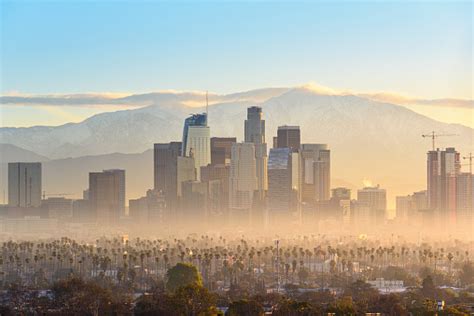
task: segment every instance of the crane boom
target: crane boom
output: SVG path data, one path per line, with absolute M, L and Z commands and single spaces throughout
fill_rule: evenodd
M 42 197 L 43 195 L 43 200 L 48 196 L 65 196 L 74 195 L 71 193 L 60 193 L 46 194 L 46 191 L 43 191 Z
M 435 151 L 436 147 L 435 144 L 435 140 L 437 137 L 448 136 L 460 136 L 457 134 L 438 134 L 434 131 L 430 132 L 432 133 L 426 134 L 422 134 L 423 139 L 424 138 L 428 137 L 432 139 L 432 151 Z

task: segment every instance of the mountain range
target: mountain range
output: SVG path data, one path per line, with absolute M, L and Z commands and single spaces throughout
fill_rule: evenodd
M 436 139 L 437 147 L 454 147 L 463 154 L 472 150 L 474 130 L 463 125 L 442 123 L 412 111 L 403 106 L 374 100 L 369 97 L 351 94 L 335 94 L 303 87 L 263 89 L 221 96 L 211 94 L 208 112 L 212 136 L 237 136 L 238 140 L 242 140 L 247 107 L 253 105 L 262 106 L 266 122 L 266 140 L 270 147 L 278 125 L 300 125 L 302 135 L 302 142 L 330 144 L 332 160 L 332 177 L 352 184 L 354 188 L 369 180 L 388 189 L 389 197 L 426 188 L 426 152 L 431 149 L 431 141 L 420 136 L 432 131 L 458 135 Z M 59 126 L 39 126 L 24 128 L 0 127 L 1 162 L 24 160 L 28 157 L 44 162 L 44 182 L 47 190 L 63 188 L 53 184 L 62 177 L 73 183 L 67 189 L 78 195 L 87 184 L 87 169 L 127 168 L 127 184 L 130 188 L 139 185 L 141 176 L 147 178 L 146 183 L 150 183 L 152 172 L 152 153 L 153 143 L 180 140 L 184 118 L 191 113 L 206 111 L 204 107 L 195 106 L 206 102 L 203 93 L 166 92 L 135 95 L 102 102 L 140 105 L 140 107 L 95 115 L 79 123 L 70 123 Z M 58 103 L 79 101 L 63 100 Z M 2 171 L 2 180 L 7 175 Z M 80 102 L 98 102 L 92 100 Z M 75 174 L 78 169 L 82 174 Z

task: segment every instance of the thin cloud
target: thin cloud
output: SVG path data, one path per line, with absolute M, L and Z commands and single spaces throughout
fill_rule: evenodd
M 444 107 L 474 109 L 474 100 L 462 99 L 447 98 L 439 99 L 422 99 L 410 97 L 392 93 L 375 93 L 371 94 L 358 94 L 358 96 L 364 97 L 372 100 L 381 102 L 392 103 L 402 105 L 422 105 Z
M 111 108 L 135 108 L 154 104 L 171 105 L 179 104 L 192 107 L 201 107 L 205 105 L 205 91 L 189 91 L 163 90 L 157 92 L 142 94 L 118 93 L 93 93 L 75 94 L 29 95 L 13 92 L 0 96 L 0 105 L 37 106 L 68 106 L 106 109 Z M 474 109 L 474 100 L 449 98 L 439 99 L 423 99 L 391 93 L 358 93 L 346 90 L 337 90 L 314 83 L 309 83 L 296 88 L 303 88 L 318 94 L 327 95 L 355 95 L 376 101 L 408 106 L 413 105 L 419 105 L 456 108 Z M 240 101 L 247 101 L 259 103 L 285 92 L 291 88 L 268 88 L 224 95 L 209 93 L 209 104 L 224 103 Z

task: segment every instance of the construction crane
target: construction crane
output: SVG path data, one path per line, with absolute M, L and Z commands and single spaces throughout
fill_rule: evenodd
M 43 191 L 43 199 L 44 201 L 46 197 L 49 196 L 68 196 L 73 195 L 75 194 L 69 193 L 62 193 L 50 194 L 46 194 L 46 191 Z
M 430 137 L 432 140 L 432 149 L 434 152 L 436 148 L 435 144 L 435 140 L 437 137 L 450 136 L 460 136 L 457 134 L 438 134 L 434 131 L 430 132 L 432 133 L 427 134 L 423 134 L 422 136 L 423 138 Z

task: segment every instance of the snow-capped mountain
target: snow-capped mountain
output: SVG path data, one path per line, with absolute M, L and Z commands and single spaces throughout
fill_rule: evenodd
M 361 96 L 327 93 L 303 87 L 290 89 L 264 89 L 223 96 L 210 95 L 209 120 L 212 136 L 237 136 L 240 141 L 243 137 L 243 129 L 247 106 L 262 105 L 266 124 L 266 138 L 269 148 L 279 125 L 300 125 L 303 142 L 328 143 L 332 151 L 332 172 L 335 177 L 362 185 L 362 179 L 369 179 L 382 185 L 389 184 L 399 192 L 407 192 L 424 189 L 425 181 L 425 167 L 426 151 L 431 148 L 431 142 L 420 135 L 434 131 L 459 135 L 454 137 L 438 138 L 437 143 L 439 147 L 454 147 L 464 153 L 472 150 L 474 130 L 463 125 L 442 123 L 416 113 L 402 106 L 374 101 Z M 204 111 L 205 107 L 197 108 L 195 104 L 204 104 L 202 94 L 190 93 L 170 93 L 138 95 L 122 98 L 121 102 L 142 103 L 145 107 L 96 115 L 80 123 L 72 123 L 54 127 L 0 128 L 0 143 L 12 144 L 52 159 L 114 153 L 138 153 L 152 148 L 154 143 L 181 139 L 184 118 L 191 113 Z

